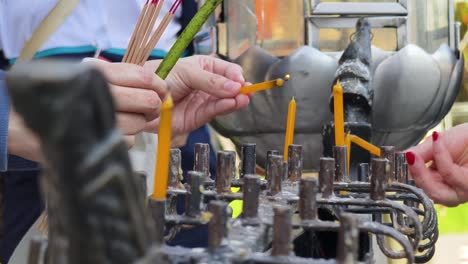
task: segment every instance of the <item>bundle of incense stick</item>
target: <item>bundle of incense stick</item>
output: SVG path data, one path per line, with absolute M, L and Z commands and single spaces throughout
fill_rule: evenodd
M 168 13 L 163 18 L 153 34 L 153 29 L 162 7 L 164 3 L 164 0 L 147 0 L 138 19 L 133 32 L 123 59 L 124 62 L 141 65 L 143 65 L 148 58 L 175 14 L 182 0 L 175 0 Z

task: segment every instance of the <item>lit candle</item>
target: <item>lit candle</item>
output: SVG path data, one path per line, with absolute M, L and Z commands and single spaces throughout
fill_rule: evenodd
M 240 92 L 242 94 L 248 94 L 277 87 L 281 87 L 283 86 L 285 81 L 289 80 L 290 76 L 288 73 L 287 75 L 285 75 L 284 79 L 280 78 L 273 80 L 260 83 L 254 84 L 247 86 L 241 87 Z
M 345 146 L 344 123 L 343 97 L 343 91 L 342 87 L 338 81 L 336 85 L 333 88 L 334 110 L 334 114 L 335 136 L 335 145 L 338 146 Z
M 155 199 L 166 199 L 166 195 L 168 182 L 169 172 L 169 164 L 170 152 L 171 138 L 173 107 L 173 102 L 172 98 L 169 93 L 162 104 L 158 134 L 158 144 L 156 165 L 154 185 L 153 193 L 152 197 Z
M 289 103 L 288 107 L 288 111 L 287 122 L 285 137 L 284 150 L 283 158 L 285 162 L 286 161 L 288 160 L 288 149 L 289 145 L 293 144 L 294 138 L 295 119 L 296 117 L 296 102 L 294 96 Z
M 350 135 L 350 141 L 358 145 L 364 149 L 377 156 L 381 156 L 381 152 L 380 148 L 374 145 L 355 135 Z

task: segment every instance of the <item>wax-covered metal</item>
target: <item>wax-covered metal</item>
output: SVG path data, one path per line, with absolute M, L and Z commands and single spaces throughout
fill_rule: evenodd
M 372 158 L 369 172 L 370 182 L 357 182 L 345 177 L 334 179 L 337 170 L 344 176 L 342 160 L 346 160 L 346 147 L 339 148 L 343 155 L 320 159 L 322 167 L 318 179 L 302 174 L 300 179 L 284 177 L 288 169 L 280 155 L 270 153 L 267 180 L 251 174 L 244 174 L 243 178 L 234 180 L 233 152 L 218 152 L 219 180 L 207 182 L 204 171 L 190 171 L 185 186 L 170 181 L 166 199 L 144 199 L 139 177 L 134 176 L 129 164 L 127 150 L 119 134 L 115 134 L 115 120 L 111 96 L 104 80 L 98 72 L 83 66 L 39 62 L 18 66 L 7 76 L 8 86 L 17 110 L 24 118 L 26 123 L 40 138 L 48 164 L 48 169 L 43 179 L 47 183 L 41 187 L 48 203 L 49 225 L 49 240 L 32 240 L 30 263 L 107 263 L 135 263 L 142 264 L 165 263 L 183 264 L 198 263 L 373 263 L 372 252 L 359 253 L 371 249 L 361 237 L 375 237 L 382 252 L 390 258 L 404 258 L 409 263 L 421 263 L 429 260 L 434 253 L 434 246 L 438 236 L 437 217 L 432 201 L 419 189 L 405 182 L 387 181 L 390 170 L 388 159 Z M 189 228 L 204 224 L 209 225 L 208 248 L 191 249 L 164 245 L 183 227 Z M 331 256 L 325 256 L 323 252 L 331 250 L 323 244 L 314 242 L 303 244 L 311 254 L 307 257 L 300 253 L 294 242 L 301 233 L 320 234 L 320 243 L 326 240 L 337 241 L 338 246 Z M 232 219 L 226 202 L 243 199 L 243 214 L 238 218 Z M 180 161 L 177 150 L 172 150 L 169 178 L 177 178 Z M 74 122 L 70 122 L 62 113 L 74 114 L 84 106 L 91 110 Z M 177 214 L 173 197 L 185 198 L 185 214 Z M 256 158 L 254 151 L 243 157 L 240 172 L 249 172 L 251 163 L 246 157 Z M 384 237 L 391 237 L 402 247 L 396 252 L 385 243 Z M 38 114 L 46 112 L 58 118 L 39 119 Z M 404 170 L 404 161 L 400 159 L 394 170 Z M 293 155 L 294 164 L 300 164 L 302 155 Z M 231 186 L 239 186 L 241 191 L 231 192 Z M 390 221 L 385 220 L 384 215 L 390 215 Z M 66 89 L 75 84 L 77 89 Z M 110 250 L 117 247 L 123 250 Z

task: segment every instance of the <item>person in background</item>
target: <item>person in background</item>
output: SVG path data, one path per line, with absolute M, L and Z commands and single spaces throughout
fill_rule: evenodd
M 248 105 L 249 97 L 238 94 L 241 85 L 245 84 L 240 67 L 215 58 L 204 56 L 195 56 L 181 59 L 165 82 L 154 75 L 155 66 L 160 62 L 153 61 L 143 67 L 121 63 L 112 63 L 93 60 L 86 63 L 101 70 L 108 79 L 117 108 L 118 124 L 130 145 L 134 136 L 142 131 L 157 132 L 157 118 L 161 101 L 168 86 L 172 89 L 179 89 L 179 96 L 174 98 L 176 104 L 174 112 L 182 114 L 179 119 L 174 115 L 174 133 L 184 135 L 202 126 L 216 115 L 227 113 Z M 20 117 L 9 106 L 5 87 L 0 87 L 0 129 L 0 150 L 0 161 L 4 161 L 1 175 L 5 181 L 2 243 L 0 245 L 0 261 L 7 262 L 17 244 L 43 210 L 43 204 L 40 198 L 37 179 L 40 172 L 40 148 L 34 136 L 24 126 Z M 120 62 L 123 54 L 118 49 L 127 47 L 123 41 L 121 48 L 117 43 L 125 38 L 124 34 L 118 37 L 121 28 L 113 32 L 109 27 L 118 28 L 118 24 L 111 24 L 122 17 L 117 14 L 125 10 L 123 1 L 117 5 L 106 5 L 106 1 L 96 0 L 81 0 L 77 7 L 61 26 L 40 49 L 35 58 L 63 58 L 81 60 L 95 55 L 97 50 L 101 50 L 100 58 L 112 62 Z M 0 48 L 3 52 L 2 66 L 13 64 L 21 49 L 50 9 L 56 4 L 57 0 L 30 2 L 8 0 L 3 2 L 0 11 Z M 177 13 L 173 23 L 181 23 L 169 27 L 163 38 L 168 39 L 163 49 L 157 48 L 153 53 L 152 59 L 165 56 L 165 52 L 175 40 L 177 35 L 196 10 L 196 2 L 189 0 L 183 2 L 182 10 Z M 176 109 L 185 107 L 191 103 L 189 94 L 194 93 L 201 94 L 205 102 L 217 99 L 211 103 L 198 105 L 190 108 L 191 114 Z M 144 1 L 136 0 L 128 0 L 128 5 L 137 9 L 126 9 L 135 13 L 135 20 Z M 130 37 L 135 22 L 126 25 Z M 188 153 L 193 152 L 193 147 L 187 146 Z M 191 169 L 193 165 L 185 166 L 186 170 Z M 184 14 L 184 10 L 190 10 L 189 14 Z M 195 111 L 204 114 L 195 115 Z M 1 78 L 0 86 L 4 84 Z M 215 82 L 208 82 L 214 78 Z M 183 156 L 187 160 L 194 160 Z M 111 16 L 114 11 L 116 16 Z M 111 7 L 122 7 L 117 9 Z

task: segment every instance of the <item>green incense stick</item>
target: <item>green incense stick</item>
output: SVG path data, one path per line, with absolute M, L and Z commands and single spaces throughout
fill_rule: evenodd
M 206 21 L 212 13 L 223 0 L 207 0 L 198 11 L 181 34 L 170 50 L 157 69 L 155 73 L 162 79 L 166 79 L 166 78 L 176 63 L 188 46 L 194 37 L 199 31 L 202 26 Z

